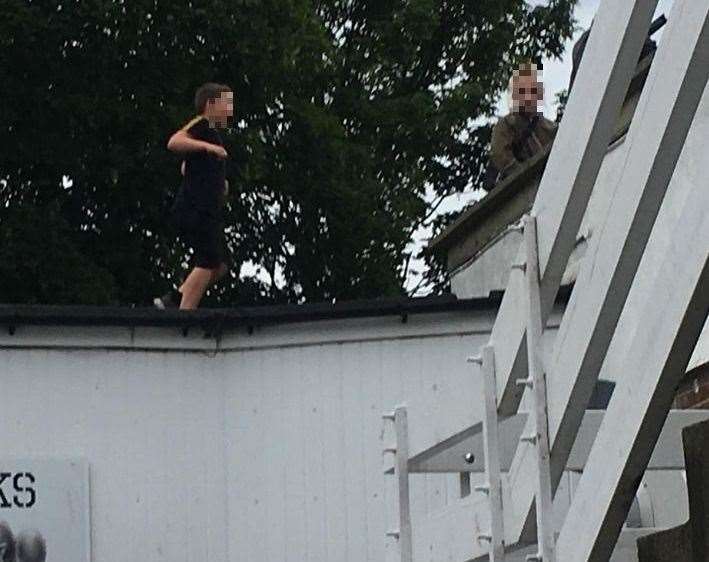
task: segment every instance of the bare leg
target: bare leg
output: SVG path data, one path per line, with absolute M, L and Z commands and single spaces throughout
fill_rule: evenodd
M 211 281 L 213 270 L 199 267 L 195 267 L 185 280 L 179 290 L 182 294 L 180 309 L 185 310 L 192 310 L 197 308 Z
M 202 298 L 208 287 L 218 282 L 227 273 L 227 265 L 222 263 L 218 268 L 211 269 L 195 267 L 189 275 L 179 290 L 182 294 L 180 309 L 191 310 L 197 308 Z

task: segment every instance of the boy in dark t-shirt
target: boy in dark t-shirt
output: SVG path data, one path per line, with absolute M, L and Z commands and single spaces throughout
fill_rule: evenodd
M 208 82 L 199 88 L 195 96 L 195 104 L 198 115 L 170 138 L 167 148 L 183 157 L 183 181 L 173 209 L 175 221 L 181 237 L 194 251 L 194 267 L 179 289 L 154 300 L 155 306 L 159 308 L 178 306 L 182 309 L 196 309 L 207 288 L 226 275 L 228 259 L 224 234 L 223 211 L 226 190 L 225 161 L 228 156 L 217 128 L 226 127 L 233 114 L 233 91 L 227 86 Z

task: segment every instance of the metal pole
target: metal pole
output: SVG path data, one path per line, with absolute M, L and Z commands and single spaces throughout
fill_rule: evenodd
M 382 416 L 394 423 L 396 438 L 396 448 L 388 448 L 384 451 L 395 453 L 396 461 L 395 472 L 398 479 L 399 523 L 399 530 L 388 532 L 387 536 L 396 538 L 399 544 L 401 562 L 413 562 L 412 529 L 411 525 L 408 456 L 408 434 L 407 413 L 405 407 L 397 407 L 394 413 Z
M 490 515 L 490 533 L 486 536 L 479 536 L 478 540 L 485 539 L 490 541 L 489 562 L 505 562 L 505 548 L 504 525 L 499 439 L 499 430 L 497 408 L 497 392 L 493 346 L 488 344 L 483 348 L 482 359 L 482 369 L 484 385 L 484 407 L 485 414 L 483 426 L 483 433 L 485 457 L 485 466 L 487 482 L 486 486 L 476 487 L 476 491 L 485 492 L 488 496 Z
M 526 334 L 529 378 L 522 382 L 531 388 L 533 397 L 535 428 L 534 434 L 523 438 L 524 441 L 530 442 L 535 446 L 537 462 L 537 478 L 536 507 L 538 546 L 538 554 L 527 558 L 531 560 L 540 560 L 544 562 L 555 562 L 555 540 L 553 522 L 553 500 L 551 480 L 546 377 L 543 366 L 542 317 L 540 294 L 539 260 L 536 225 L 536 218 L 530 214 L 524 217 L 524 239 L 526 254 L 525 275 L 527 283 L 528 316 Z

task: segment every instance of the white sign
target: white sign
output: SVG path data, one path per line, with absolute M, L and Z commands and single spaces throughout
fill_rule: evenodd
M 87 460 L 38 459 L 0 459 L 0 562 L 43 562 L 47 560 L 55 562 L 67 561 L 90 562 L 90 525 L 89 472 Z

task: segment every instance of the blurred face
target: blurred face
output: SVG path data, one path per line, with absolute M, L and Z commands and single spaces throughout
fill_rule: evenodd
M 512 90 L 513 106 L 514 111 L 529 114 L 541 113 L 543 108 L 543 100 L 544 96 L 543 83 L 539 77 L 537 71 L 532 70 L 530 71 L 515 71 L 512 82 L 513 86 Z
M 233 105 L 234 103 L 233 92 L 229 91 L 230 92 L 222 92 L 219 98 L 212 100 L 207 103 L 207 111 L 208 117 L 218 124 L 221 127 L 226 127 L 233 116 Z

